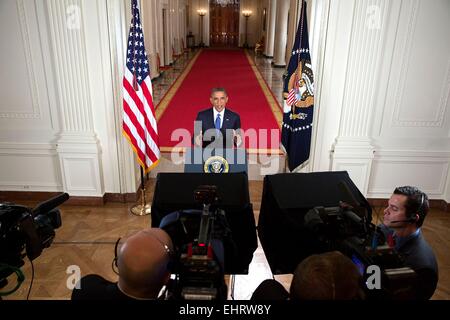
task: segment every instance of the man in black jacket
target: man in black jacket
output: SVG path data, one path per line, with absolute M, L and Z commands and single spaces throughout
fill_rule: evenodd
M 129 237 L 121 247 L 114 261 L 117 267 L 119 277 L 118 282 L 111 282 L 98 275 L 93 274 L 82 277 L 79 284 L 81 289 L 74 289 L 72 293 L 72 300 L 150 300 L 157 299 L 160 291 L 168 282 L 170 278 L 170 271 L 167 266 L 172 258 L 172 243 L 168 234 L 161 229 L 155 228 L 150 228 L 138 232 Z
M 404 258 L 405 266 L 409 267 L 415 271 L 417 275 L 417 284 L 415 287 L 415 298 L 428 300 L 432 296 L 436 288 L 438 280 L 438 268 L 436 258 L 432 249 L 424 238 L 420 227 L 421 227 L 429 210 L 429 204 L 427 195 L 415 187 L 407 186 L 396 188 L 393 193 L 388 202 L 388 206 L 384 211 L 384 220 L 381 228 L 387 239 L 392 239 L 391 244 L 395 246 L 396 251 Z

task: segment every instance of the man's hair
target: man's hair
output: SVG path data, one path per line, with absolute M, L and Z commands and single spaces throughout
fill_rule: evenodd
M 291 300 L 345 300 L 362 299 L 364 295 L 361 284 L 362 278 L 358 269 L 348 257 L 337 251 L 327 252 L 327 253 L 311 255 L 302 261 L 297 267 L 294 274 L 290 289 L 290 296 Z
M 215 87 L 211 89 L 211 97 L 212 97 L 214 93 L 218 92 L 222 92 L 226 95 L 224 96 L 228 96 L 226 89 L 222 87 Z
M 413 218 L 418 214 L 420 218 L 416 222 L 417 227 L 421 227 L 427 214 L 429 210 L 429 205 L 428 196 L 423 192 L 416 187 L 412 186 L 401 186 L 403 187 L 398 187 L 394 190 L 394 194 L 407 196 L 407 199 L 405 205 L 406 212 L 406 216 L 408 219 Z

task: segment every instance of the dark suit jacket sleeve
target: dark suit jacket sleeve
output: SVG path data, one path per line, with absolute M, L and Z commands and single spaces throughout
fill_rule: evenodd
M 236 115 L 237 119 L 236 120 L 236 124 L 234 128 L 234 129 L 238 131 L 240 135 L 241 124 L 240 117 L 237 113 Z

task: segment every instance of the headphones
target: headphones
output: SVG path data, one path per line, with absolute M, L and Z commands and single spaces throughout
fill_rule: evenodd
M 415 213 L 407 219 L 406 218 L 405 222 L 409 222 L 411 223 L 416 222 L 419 220 L 422 213 L 423 207 L 425 204 L 425 194 L 423 193 L 421 193 L 419 209 L 418 207 Z M 419 215 L 419 218 L 417 218 L 417 215 Z
M 421 199 L 420 204 L 418 208 L 414 214 L 408 220 L 412 222 L 417 222 L 415 221 L 419 220 L 422 215 L 422 212 L 424 208 L 425 201 L 425 197 L 424 193 L 421 193 Z M 419 215 L 419 218 L 417 219 L 416 215 Z
M 421 195 L 421 203 L 418 209 L 418 212 L 421 213 L 422 213 L 423 208 L 424 204 L 425 197 L 423 193 Z
M 117 251 L 118 245 L 121 239 L 121 237 L 119 237 L 116 242 L 115 244 L 114 251 L 114 258 L 112 262 L 112 268 L 115 274 L 119 275 L 118 268 L 118 255 Z

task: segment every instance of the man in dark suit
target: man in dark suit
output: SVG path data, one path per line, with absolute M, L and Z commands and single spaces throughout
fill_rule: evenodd
M 429 208 L 429 204 L 427 195 L 415 187 L 407 186 L 396 188 L 393 193 L 388 202 L 388 206 L 384 211 L 384 220 L 381 229 L 390 243 L 404 259 L 406 267 L 409 267 L 415 271 L 417 275 L 417 282 L 414 288 L 416 299 L 430 299 L 436 288 L 438 280 L 438 268 L 435 255 L 432 249 L 422 235 L 421 227 L 428 212 Z
M 195 146 L 199 147 L 230 148 L 234 146 L 239 147 L 242 142 L 241 134 L 240 133 L 241 129 L 240 116 L 226 107 L 228 100 L 228 96 L 226 90 L 223 88 L 213 88 L 211 91 L 210 101 L 213 107 L 199 112 L 197 116 L 194 128 L 194 137 L 193 141 Z

